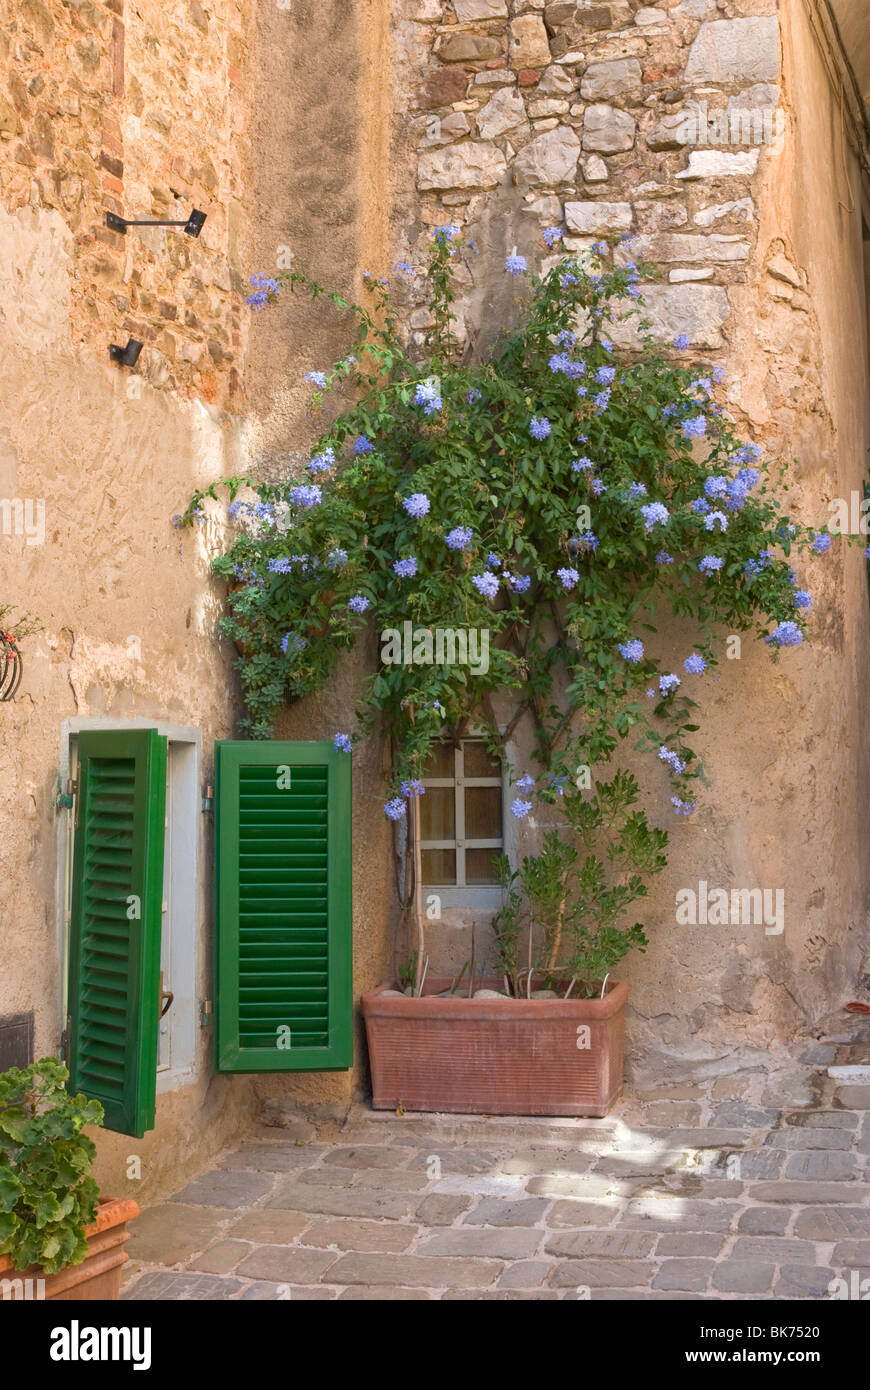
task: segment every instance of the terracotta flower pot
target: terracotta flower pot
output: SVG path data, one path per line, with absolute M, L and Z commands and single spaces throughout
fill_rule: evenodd
M 628 990 L 624 982 L 613 983 L 603 999 L 534 1000 L 431 997 L 452 984 L 450 978 L 427 979 L 424 998 L 384 995 L 385 985 L 362 998 L 373 1084 L 373 1107 L 393 1110 L 400 1104 L 408 1110 L 518 1115 L 604 1116 L 623 1091 L 624 1021 Z M 477 987 L 499 989 L 502 982 L 484 979 Z
M 100 1198 L 95 1222 L 86 1228 L 88 1254 L 83 1262 L 51 1274 L 44 1274 L 39 1265 L 35 1265 L 24 1271 L 15 1271 L 8 1256 L 0 1256 L 0 1298 L 61 1300 L 68 1301 L 113 1301 L 119 1298 L 122 1267 L 128 1259 L 122 1247 L 130 1237 L 125 1225 L 139 1214 L 139 1207 L 133 1199 Z M 11 1286 L 11 1294 L 5 1291 Z

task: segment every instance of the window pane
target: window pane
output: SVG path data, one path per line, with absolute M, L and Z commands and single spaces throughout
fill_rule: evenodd
M 500 787 L 465 787 L 465 840 L 484 839 L 500 839 L 502 835 L 502 800 Z
M 455 795 L 453 787 L 429 787 L 420 799 L 422 840 L 455 840 Z
M 456 850 L 437 849 L 433 850 L 422 849 L 421 854 L 423 883 L 429 885 L 454 885 L 456 881 Z
M 442 778 L 446 777 L 453 778 L 455 774 L 455 766 L 454 745 L 448 741 L 434 744 L 429 761 L 424 768 L 423 778 L 432 777 Z
M 492 758 L 485 745 L 480 742 L 468 742 L 463 745 L 464 755 L 464 776 L 469 777 L 501 777 L 501 768 L 499 763 Z
M 495 857 L 500 851 L 493 849 L 466 849 L 466 881 L 468 885 L 493 884 L 499 882 L 495 867 Z

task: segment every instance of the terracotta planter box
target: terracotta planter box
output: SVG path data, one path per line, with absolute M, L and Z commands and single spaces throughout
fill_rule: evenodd
M 400 1103 L 406 1110 L 517 1115 L 605 1116 L 623 1088 L 624 1017 L 628 991 L 625 982 L 614 983 L 603 1000 L 539 1000 L 440 998 L 430 997 L 451 985 L 451 978 L 427 980 L 424 998 L 384 996 L 385 985 L 362 998 L 373 1084 L 373 1107 L 394 1110 Z M 500 988 L 501 981 L 483 980 L 477 987 Z
M 80 1301 L 111 1301 L 119 1298 L 122 1267 L 128 1261 L 123 1246 L 130 1237 L 125 1225 L 139 1214 L 138 1204 L 131 1199 L 100 1198 L 95 1222 L 86 1228 L 89 1250 L 84 1262 L 52 1274 L 44 1274 L 37 1264 L 24 1271 L 14 1271 L 8 1256 L 0 1256 L 0 1280 L 21 1281 L 21 1290 L 13 1293 L 12 1298 L 37 1298 L 38 1280 L 44 1280 L 44 1299 L 49 1300 Z M 30 1281 L 29 1292 L 25 1281 Z

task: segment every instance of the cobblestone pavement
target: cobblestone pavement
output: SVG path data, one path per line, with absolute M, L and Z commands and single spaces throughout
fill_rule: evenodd
M 828 1299 L 831 1280 L 870 1277 L 870 1044 L 814 1043 L 785 1066 L 627 1096 L 605 1120 L 559 1120 L 378 1113 L 357 1106 L 343 1125 L 320 1125 L 274 1106 L 268 1125 L 167 1201 L 146 1209 L 133 1226 L 123 1299 L 546 1299 Z M 856 1067 L 854 1075 L 827 1072 L 830 1065 Z

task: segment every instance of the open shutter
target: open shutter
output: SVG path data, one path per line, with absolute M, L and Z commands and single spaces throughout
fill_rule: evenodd
M 346 1069 L 352 1065 L 351 858 L 351 758 L 328 742 L 227 742 L 216 744 L 217 1000 L 217 1070 L 239 1072 Z
M 70 1025 L 70 1089 L 100 1101 L 105 1106 L 105 1128 L 140 1137 L 155 1124 L 160 952 L 164 849 L 167 741 L 154 730 L 81 732 L 78 741 L 79 768 L 70 935 L 69 1005 Z

